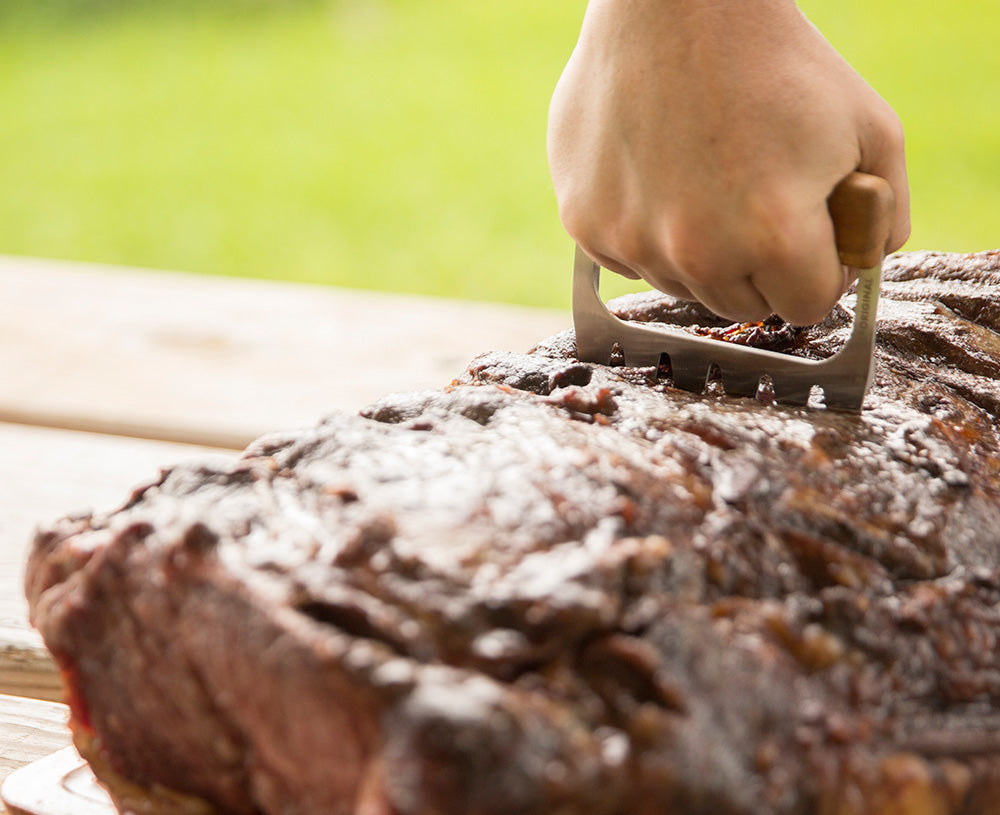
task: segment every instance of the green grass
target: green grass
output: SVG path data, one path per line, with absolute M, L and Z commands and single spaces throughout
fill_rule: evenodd
M 969 251 L 1000 247 L 1000 51 L 996 44 L 996 33 L 1000 28 L 1000 4 L 981 2 L 953 3 L 945 7 L 931 0 L 915 0 L 906 3 L 854 0 L 844 3 L 809 0 L 798 3 L 825 35 L 899 113 L 907 133 L 907 158 L 912 194 L 913 234 L 906 248 Z
M 568 303 L 570 246 L 558 223 L 545 159 L 544 136 L 548 96 L 577 35 L 585 0 L 506 0 L 499 4 L 458 0 L 130 0 L 0 0 L 0 252 L 558 306 Z M 835 4 L 810 0 L 801 6 L 900 113 L 906 125 L 915 210 L 911 248 L 978 249 L 1000 244 L 995 216 L 1000 207 L 1000 67 L 990 34 L 1000 25 L 1000 11 L 984 3 L 953 4 L 945 15 L 928 0 L 901 5 L 858 0 Z

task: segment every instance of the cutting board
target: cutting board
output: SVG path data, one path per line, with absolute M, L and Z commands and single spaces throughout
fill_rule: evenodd
M 99 786 L 85 761 L 81 758 L 74 747 L 68 747 L 15 771 L 7 778 L 0 792 L 9 812 L 13 815 L 115 815 L 116 810 L 104 789 Z

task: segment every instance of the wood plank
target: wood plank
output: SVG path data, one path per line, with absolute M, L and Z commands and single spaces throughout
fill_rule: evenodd
M 444 386 L 462 372 L 472 357 L 489 350 L 526 350 L 538 340 L 571 325 L 568 312 L 329 288 L 309 285 L 167 273 L 0 256 L 0 420 L 239 448 L 263 432 L 311 425 L 333 409 L 353 411 L 391 391 L 405 391 Z
M 0 424 L 0 483 L 4 486 L 0 505 L 0 692 L 58 701 L 62 696 L 55 669 L 37 634 L 29 626 L 23 590 L 23 566 L 35 526 L 80 511 L 108 511 L 125 501 L 134 486 L 156 477 L 162 467 L 184 461 L 236 454 L 209 448 L 24 426 Z
M 0 784 L 16 770 L 68 746 L 72 742 L 67 725 L 68 713 L 65 705 L 0 695 Z
M 16 629 L 12 632 L 5 628 L 0 628 L 0 692 L 13 696 L 59 703 L 64 699 L 62 685 L 55 664 L 37 636 L 29 637 Z
M 106 791 L 99 785 L 90 768 L 73 747 L 66 748 L 17 770 L 9 776 L 2 789 L 3 800 L 10 815 L 115 815 L 116 809 Z M 139 806 L 138 811 L 146 811 Z

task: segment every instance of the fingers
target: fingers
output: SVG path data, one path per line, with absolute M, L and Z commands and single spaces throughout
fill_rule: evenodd
M 641 275 L 622 263 L 611 258 L 601 253 L 593 253 L 592 255 L 599 265 L 624 277 L 631 280 L 637 280 L 641 279 Z
M 890 253 L 899 250 L 907 241 L 911 233 L 910 195 L 905 156 L 905 141 L 902 123 L 890 107 L 879 99 L 882 106 L 878 114 L 870 117 L 859 130 L 861 161 L 858 169 L 883 178 L 889 183 L 895 196 L 895 214 L 887 248 Z
M 772 257 L 750 276 L 753 284 L 767 301 L 775 313 L 793 325 L 811 325 L 819 322 L 827 316 L 846 289 L 848 278 L 835 247 L 832 223 L 824 206 L 821 212 L 817 212 L 804 221 L 796 233 L 800 235 L 798 242 Z
M 749 276 L 729 280 L 725 284 L 708 287 L 692 283 L 688 287 L 694 297 L 714 313 L 735 322 L 746 322 L 763 320 L 775 311 Z
M 634 269 L 624 261 L 607 253 L 595 250 L 578 238 L 579 244 L 589 256 L 602 267 L 631 280 L 645 279 L 651 286 L 673 297 L 686 300 L 694 300 L 698 299 L 687 287 L 673 279 L 675 273 L 671 272 L 652 275 L 648 273 L 644 274 Z
M 775 313 L 792 324 L 807 325 L 823 320 L 850 283 L 834 245 L 833 230 L 824 198 L 820 197 L 807 218 L 793 213 L 793 207 L 757 206 L 758 217 L 746 217 L 736 232 L 746 237 L 739 243 L 729 235 L 719 234 L 714 219 L 678 218 L 656 229 L 650 228 L 634 235 L 622 246 L 611 246 L 607 236 L 621 232 L 609 229 L 603 236 L 607 245 L 599 245 L 592 234 L 581 232 L 574 236 L 587 253 L 605 268 L 631 278 L 640 277 L 656 289 L 683 299 L 698 300 L 718 316 L 735 321 L 757 321 Z M 629 251 L 629 246 L 643 249 Z
M 834 234 L 823 190 L 795 189 L 799 184 L 777 184 L 751 191 L 729 220 L 731 227 L 727 232 L 721 231 L 713 218 L 686 219 L 674 223 L 666 245 L 678 279 L 705 305 L 720 316 L 739 321 L 760 320 L 773 313 L 794 324 L 807 325 L 822 321 L 845 290 L 845 273 L 834 244 Z
M 682 243 L 696 245 L 673 254 L 661 247 L 662 234 L 643 239 L 637 234 L 631 244 L 644 246 L 643 252 L 628 251 L 623 247 L 596 249 L 584 234 L 576 238 L 582 249 L 602 267 L 631 279 L 643 279 L 654 288 L 679 299 L 699 301 L 715 314 L 734 321 L 750 321 L 761 320 L 773 313 L 773 309 L 757 289 L 748 275 L 732 271 L 722 257 L 717 256 L 710 231 L 691 229 L 693 240 Z M 738 258 L 738 252 L 730 255 Z

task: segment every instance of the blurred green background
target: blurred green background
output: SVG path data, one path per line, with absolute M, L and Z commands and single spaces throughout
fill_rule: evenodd
M 570 245 L 558 222 L 543 148 L 548 97 L 577 36 L 584 0 L 163 0 L 0 0 L 0 252 L 553 306 L 568 304 Z M 803 0 L 800 5 L 840 51 L 896 107 L 907 129 L 915 229 L 908 247 L 973 251 L 1000 244 L 1000 50 L 995 47 L 1000 5 L 974 0 L 958 3 Z

